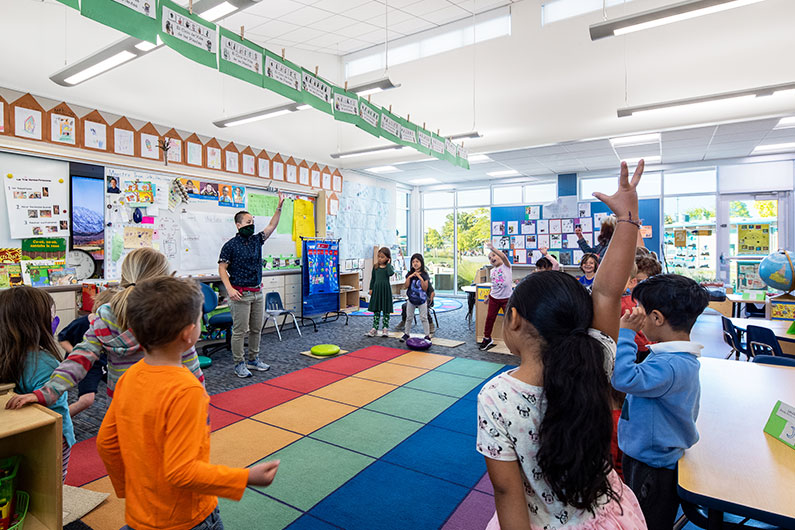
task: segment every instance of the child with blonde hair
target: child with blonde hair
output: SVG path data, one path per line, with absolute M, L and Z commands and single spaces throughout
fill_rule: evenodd
M 48 406 L 54 403 L 68 390 L 84 379 L 89 369 L 99 358 L 102 352 L 106 353 L 108 361 L 107 394 L 112 397 L 116 383 L 124 372 L 143 357 L 143 349 L 129 328 L 127 320 L 128 300 L 137 283 L 147 279 L 170 275 L 169 264 L 165 255 L 151 248 L 141 248 L 133 251 L 125 257 L 121 269 L 120 289 L 113 297 L 110 303 L 99 307 L 82 342 L 75 347 L 72 352 L 55 370 L 47 383 L 30 393 L 14 397 L 7 403 L 6 408 L 19 408 L 25 405 L 36 403 Z M 195 349 L 191 347 L 182 354 L 182 362 L 202 383 L 204 379 Z

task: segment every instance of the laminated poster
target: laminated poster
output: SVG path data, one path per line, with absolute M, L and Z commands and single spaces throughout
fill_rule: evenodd
M 66 179 L 46 176 L 32 176 L 9 173 L 5 179 L 6 206 L 9 220 L 10 237 L 14 239 L 22 239 L 34 237 L 69 237 L 69 207 L 68 187 Z

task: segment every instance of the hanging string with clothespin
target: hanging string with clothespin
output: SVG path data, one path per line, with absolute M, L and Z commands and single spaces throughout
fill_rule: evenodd
M 193 12 L 193 0 L 189 0 L 189 4 L 188 6 L 189 12 L 192 16 Z
M 283 62 L 285 59 L 285 48 L 282 48 L 281 51 L 281 58 Z
M 244 34 L 245 30 L 245 27 L 241 25 L 240 28 L 240 38 L 241 40 L 245 40 Z

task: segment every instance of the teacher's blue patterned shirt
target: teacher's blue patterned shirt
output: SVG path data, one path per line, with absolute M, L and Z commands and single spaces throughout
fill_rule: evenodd
M 227 271 L 232 287 L 250 287 L 255 288 L 260 286 L 262 281 L 262 246 L 267 239 L 261 231 L 249 237 L 244 237 L 239 234 L 225 243 L 220 252 L 219 263 L 228 263 Z

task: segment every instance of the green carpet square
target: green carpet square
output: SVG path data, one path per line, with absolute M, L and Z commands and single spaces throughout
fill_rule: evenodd
M 434 369 L 437 371 L 469 376 L 484 379 L 491 376 L 505 366 L 503 364 L 463 358 L 456 358 Z
M 455 398 L 407 388 L 400 387 L 381 398 L 369 404 L 365 408 L 371 410 L 381 412 L 402 418 L 427 423 L 456 402 Z
M 254 488 L 302 510 L 308 510 L 375 460 L 370 458 L 332 445 L 308 438 L 304 438 L 268 456 L 266 460 L 282 460 L 279 469 L 272 485 L 266 488 Z
M 438 371 L 434 370 L 404 385 L 405 387 L 452 396 L 459 398 L 463 396 L 483 382 L 482 379 Z
M 383 414 L 366 410 L 360 409 L 315 432 L 310 436 L 375 457 L 381 457 L 417 430 L 422 427 L 422 424 Z
M 291 508 L 277 501 L 248 488 L 239 502 L 219 497 L 219 505 L 220 515 L 225 527 L 230 529 L 239 528 L 260 528 L 263 521 L 267 521 L 268 528 L 281 529 L 287 526 L 303 514 L 299 511 Z

